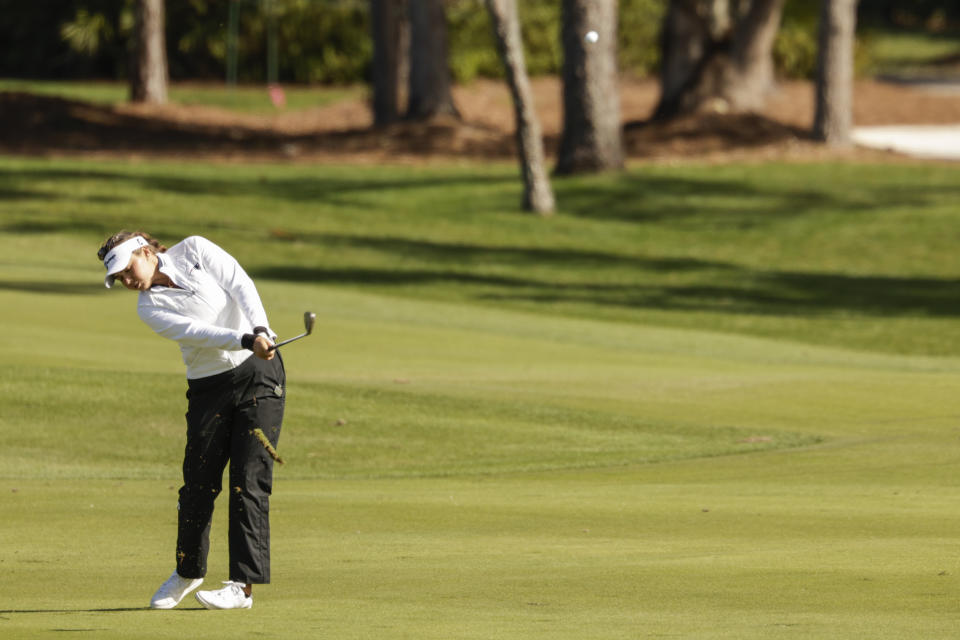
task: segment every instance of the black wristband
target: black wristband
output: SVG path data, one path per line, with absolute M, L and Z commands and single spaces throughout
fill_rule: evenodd
M 241 345 L 244 349 L 252 351 L 256 335 L 251 333 L 243 335 L 241 339 Z

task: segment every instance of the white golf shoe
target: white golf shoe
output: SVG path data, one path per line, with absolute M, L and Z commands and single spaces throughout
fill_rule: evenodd
M 244 585 L 241 583 L 230 581 L 224 581 L 224 587 L 218 590 L 198 591 L 195 595 L 197 601 L 207 609 L 248 609 L 252 607 L 253 598 L 245 594 L 243 589 Z
M 195 589 L 203 582 L 202 578 L 195 579 L 183 578 L 175 571 L 160 587 L 152 597 L 150 605 L 152 609 L 172 609 L 190 592 Z

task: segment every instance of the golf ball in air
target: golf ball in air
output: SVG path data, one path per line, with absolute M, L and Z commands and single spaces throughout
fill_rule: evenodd
M 599 38 L 599 34 L 595 31 L 591 30 L 585 34 L 584 38 L 587 43 L 596 43 Z

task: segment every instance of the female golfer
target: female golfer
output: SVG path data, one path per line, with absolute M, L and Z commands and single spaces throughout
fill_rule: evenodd
M 183 485 L 179 492 L 176 569 L 151 598 L 151 608 L 170 609 L 201 584 L 206 573 L 211 518 L 225 468 L 229 459 L 229 580 L 222 589 L 196 592 L 196 599 L 207 609 L 251 608 L 251 585 L 270 583 L 269 497 L 272 490 L 273 460 L 253 432 L 259 427 L 275 448 L 278 440 L 284 411 L 285 375 L 281 357 L 272 346 L 275 338 L 255 286 L 238 262 L 220 247 L 201 237 L 189 237 L 168 249 L 144 232 L 121 232 L 108 239 L 97 253 L 106 268 L 105 284 L 109 289 L 116 280 L 128 289 L 139 291 L 138 316 L 157 333 L 178 343 L 187 369 L 187 439 L 183 464 Z

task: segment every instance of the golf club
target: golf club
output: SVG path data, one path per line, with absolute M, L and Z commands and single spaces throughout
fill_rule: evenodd
M 289 343 L 307 336 L 311 334 L 313 329 L 316 317 L 315 313 L 308 311 L 304 313 L 304 321 L 305 333 L 302 334 L 277 343 L 271 347 L 271 350 L 278 348 Z

